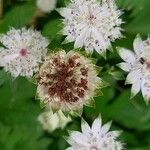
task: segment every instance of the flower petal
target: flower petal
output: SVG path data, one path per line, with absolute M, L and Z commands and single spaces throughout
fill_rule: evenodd
M 6 63 L 10 63 L 11 60 L 12 62 L 15 58 L 19 57 L 19 53 L 17 54 L 18 53 L 14 54 L 7 55 L 3 57 L 3 61 Z
M 128 74 L 126 81 L 126 84 L 133 84 L 140 81 L 142 77 L 142 74 L 140 69 L 132 71 Z
M 84 40 L 86 36 L 87 28 L 84 28 L 81 33 L 80 36 L 77 37 L 75 41 L 74 48 L 80 48 L 84 45 L 84 41 L 86 40 Z
M 135 62 L 135 54 L 131 51 L 127 49 L 123 48 L 118 48 L 118 52 L 121 58 L 126 62 L 131 63 Z
M 146 103 L 148 103 L 150 99 L 150 78 L 144 78 L 142 82 L 142 84 L 141 88 L 144 99 Z
M 71 9 L 69 8 L 59 8 L 57 9 L 56 9 L 58 13 L 61 13 L 59 14 L 63 17 L 65 17 L 69 19 L 71 14 Z
M 134 46 L 134 50 L 136 53 L 136 54 L 140 56 L 144 50 L 144 43 L 139 35 L 138 34 L 134 41 L 133 46 Z
M 108 132 L 111 126 L 112 122 L 111 120 L 110 122 L 109 122 L 102 126 L 101 130 L 102 134 L 104 134 Z
M 91 129 L 87 122 L 83 119 L 82 118 L 81 125 L 82 132 L 86 134 L 86 133 L 90 133 L 91 131 Z
M 141 80 L 137 80 L 137 82 L 134 82 L 131 89 L 131 98 L 132 98 L 140 91 L 141 87 Z
M 121 68 L 123 70 L 127 72 L 129 72 L 131 70 L 132 66 L 130 63 L 126 63 L 124 62 L 117 65 L 117 66 Z
M 88 141 L 88 140 L 87 136 L 77 131 L 73 131 L 70 136 L 71 140 L 72 139 L 79 144 L 83 145 L 87 145 Z
M 100 116 L 99 117 L 95 119 L 92 125 L 92 131 L 95 132 L 99 132 L 101 130 L 102 120 Z
M 93 27 L 92 30 L 92 34 L 95 40 L 95 42 L 96 40 L 98 44 L 94 43 L 94 47 L 97 52 L 100 53 L 101 53 L 100 50 L 106 50 L 107 47 L 106 42 L 104 38 L 101 33 L 99 33 L 97 29 Z

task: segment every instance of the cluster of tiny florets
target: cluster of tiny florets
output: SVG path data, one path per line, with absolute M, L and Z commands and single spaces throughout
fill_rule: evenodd
M 26 28 L 19 29 L 15 29 L 13 28 L 5 34 L 0 35 L 0 42 L 5 46 L 0 48 L 0 66 L 4 67 L 4 69 L 12 74 L 12 76 L 16 77 L 20 75 L 21 76 L 32 77 L 39 69 L 39 65 L 45 57 L 47 53 L 47 47 L 49 43 L 47 39 L 41 35 L 41 33 L 37 31 L 30 29 L 24 29 Z
M 120 17 L 122 13 L 117 7 L 114 1 L 115 0 L 102 0 L 101 2 L 97 0 L 72 0 L 70 4 L 65 8 L 62 8 L 58 10 L 60 13 L 64 18 L 63 20 L 64 26 L 62 33 L 63 34 L 67 36 L 65 41 L 67 42 L 71 42 L 75 41 L 74 48 L 79 48 L 84 47 L 85 49 L 88 53 L 92 53 L 94 49 L 99 53 L 104 56 L 107 48 L 108 49 L 111 45 L 111 41 L 112 42 L 122 36 L 121 31 L 122 30 L 120 26 L 122 24 L 122 20 L 118 17 Z

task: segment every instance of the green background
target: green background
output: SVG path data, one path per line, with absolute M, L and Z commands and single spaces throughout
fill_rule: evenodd
M 125 72 L 122 71 L 115 65 L 121 61 L 121 60 L 116 52 L 115 46 L 123 46 L 132 49 L 132 44 L 135 37 L 138 33 L 145 39 L 150 31 L 150 0 L 117 0 L 117 5 L 122 9 L 124 13 L 122 17 L 125 23 L 121 26 L 124 30 L 123 34 L 126 37 L 113 43 L 114 52 L 107 52 L 107 60 L 105 60 L 94 51 L 93 57 L 98 60 L 97 65 L 103 67 L 103 69 L 99 75 L 106 81 L 110 83 L 109 87 L 103 89 L 103 96 L 97 97 L 95 98 L 96 106 L 95 108 L 84 107 L 83 117 L 91 124 L 93 120 L 100 112 L 104 123 L 110 120 L 113 120 L 112 129 L 117 129 L 123 131 L 120 139 L 126 144 L 125 147 L 128 150 L 150 150 L 150 106 L 146 106 L 140 92 L 134 99 L 130 99 L 130 92 L 131 86 L 124 85 L 124 80 L 126 76 Z M 68 125 L 65 130 L 57 130 L 50 134 L 43 131 L 37 120 L 37 116 L 45 109 L 40 108 L 39 101 L 35 100 L 36 86 L 28 81 L 27 79 L 20 77 L 14 81 L 9 74 L 5 73 L 1 67 L 0 72 L 0 149 L 3 150 L 64 150 L 68 145 L 62 136 L 67 135 L 67 130 L 80 130 L 80 118 L 73 118 L 73 122 Z M 12 26 L 16 28 L 20 28 L 28 25 L 30 21 L 31 21 L 36 10 L 35 0 L 4 0 L 4 7 L 3 16 L 0 20 L 0 32 L 5 33 Z M 70 50 L 74 47 L 72 43 L 64 45 L 61 44 L 64 38 L 64 36 L 57 34 L 60 30 L 62 28 L 59 14 L 55 11 L 54 11 L 44 17 L 39 18 L 36 28 L 42 32 L 42 34 L 51 40 L 49 47 L 51 49 L 58 47 L 64 48 L 66 50 Z M 65 6 L 66 0 L 58 0 L 57 7 Z

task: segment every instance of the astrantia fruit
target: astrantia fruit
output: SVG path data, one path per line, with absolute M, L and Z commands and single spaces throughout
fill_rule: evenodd
M 16 77 L 20 75 L 21 76 L 29 77 L 33 76 L 33 74 L 39 70 L 39 65 L 45 57 L 47 53 L 47 47 L 49 43 L 47 39 L 41 35 L 41 33 L 37 31 L 30 29 L 21 28 L 23 29 L 18 29 L 10 28 L 12 29 L 5 34 L 0 35 L 0 41 L 4 46 L 4 48 L 0 48 L 0 66 L 4 67 L 5 71 L 6 71 L 10 72 L 12 76 Z
M 93 97 L 97 94 L 97 90 L 103 87 L 104 86 L 102 80 L 96 75 L 98 74 L 96 69 L 97 69 L 96 65 L 94 65 L 91 59 L 87 58 L 78 52 L 72 51 L 68 52 L 67 54 L 64 50 L 60 50 L 60 51 L 52 54 L 48 57 L 46 59 L 43 65 L 41 66 L 38 77 L 38 84 L 37 93 L 39 97 L 41 100 L 41 102 L 48 106 L 49 106 L 54 110 L 59 110 L 59 109 L 65 112 L 70 112 L 74 111 L 80 113 L 82 112 L 83 105 L 91 105 L 93 102 Z
M 150 97 L 150 38 L 144 41 L 139 37 L 141 36 L 137 36 L 133 44 L 134 48 L 134 52 L 124 48 L 119 48 L 118 50 L 121 57 L 125 62 L 119 64 L 120 68 L 122 68 L 124 71 L 129 72 L 126 81 L 127 84 L 132 84 L 132 90 L 131 88 L 132 93 L 132 97 L 134 96 L 141 90 L 146 103 L 149 103 Z
M 102 126 L 102 122 L 101 117 L 97 117 L 99 118 L 95 119 L 91 128 L 83 119 L 81 124 L 82 132 L 74 131 L 70 132 L 70 136 L 68 137 L 66 137 L 67 142 L 72 146 L 68 148 L 66 149 L 68 150 L 122 150 L 123 148 L 123 144 L 117 140 L 117 139 L 120 134 L 120 132 L 116 131 L 109 131 L 111 124 L 112 123 L 108 123 Z
M 122 24 L 122 20 L 119 18 L 122 13 L 117 7 L 114 1 L 115 0 L 100 0 L 102 1 L 96 0 L 71 0 L 70 4 L 65 8 L 62 8 L 58 9 L 59 13 L 64 17 L 63 21 L 64 27 L 62 31 L 62 34 L 67 36 L 65 42 L 75 42 L 74 46 L 75 48 L 79 48 L 84 47 L 85 49 L 88 53 L 92 53 L 94 49 L 99 53 L 104 56 L 105 56 L 106 50 L 107 49 L 112 46 L 111 45 L 111 41 L 112 42 L 122 36 L 121 31 L 122 30 L 120 26 Z

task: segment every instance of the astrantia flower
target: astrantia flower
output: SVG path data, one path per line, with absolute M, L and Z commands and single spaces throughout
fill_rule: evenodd
M 60 50 L 60 51 L 50 55 L 45 61 L 43 65 L 41 67 L 39 72 L 38 83 L 38 87 L 37 91 L 38 95 L 41 100 L 41 102 L 45 104 L 50 106 L 53 110 L 58 110 L 60 109 L 67 112 L 76 111 L 81 112 L 84 104 L 86 105 L 90 105 L 93 101 L 93 97 L 96 93 L 99 88 L 103 86 L 103 82 L 102 81 L 97 75 L 96 67 L 89 58 L 87 58 L 79 53 L 79 52 L 70 51 L 70 52 L 66 54 L 66 52 L 62 50 Z
M 65 8 L 58 9 L 59 13 L 64 17 L 63 21 L 64 25 L 64 30 L 63 28 L 62 34 L 67 36 L 65 41 L 67 42 L 71 42 L 75 41 L 74 47 L 77 48 L 84 47 L 85 49 L 88 53 L 92 53 L 94 48 L 100 54 L 105 56 L 106 50 L 107 49 L 111 46 L 111 42 L 121 37 L 121 30 L 122 30 L 120 26 L 122 24 L 122 20 L 119 18 L 121 14 L 121 11 L 117 9 L 117 7 L 114 2 L 114 0 L 101 0 L 103 1 L 95 0 L 71 0 L 71 3 Z
M 31 77 L 33 74 L 39 70 L 39 64 L 46 55 L 47 52 L 48 40 L 42 36 L 39 32 L 31 29 L 28 29 L 28 30 L 24 28 L 15 30 L 17 29 L 12 28 L 7 34 L 2 34 L 0 37 L 0 41 L 4 46 L 6 48 L 1 48 L 0 51 L 0 66 L 4 67 L 4 69 L 12 74 L 12 76 L 16 77 L 20 75 L 21 76 Z
M 38 120 L 42 126 L 44 130 L 49 131 L 47 132 L 52 132 L 57 129 L 59 128 L 63 129 L 71 120 L 71 118 L 69 116 L 67 117 L 64 115 L 62 111 L 57 111 L 59 112 L 54 113 L 50 110 L 42 113 L 38 116 Z
M 150 39 L 149 37 L 146 41 L 142 41 L 142 40 L 139 35 L 134 41 L 134 45 L 133 43 L 134 48 L 134 52 L 124 48 L 119 48 L 119 54 L 121 57 L 125 62 L 124 62 L 118 65 L 124 70 L 124 71 L 129 72 L 126 83 L 128 84 L 132 84 L 132 90 L 131 88 L 132 93 L 132 97 L 135 96 L 141 89 L 144 98 L 147 103 L 149 102 L 150 98 Z
M 37 7 L 42 11 L 46 13 L 48 13 L 55 9 L 57 1 L 58 0 L 37 0 Z
M 120 132 L 116 131 L 109 131 L 111 124 L 112 123 L 108 123 L 102 126 L 102 122 L 101 117 L 97 117 L 99 118 L 95 119 L 93 123 L 91 129 L 90 126 L 84 121 L 82 121 L 81 128 L 82 128 L 82 132 L 75 131 L 71 132 L 69 137 L 67 138 L 67 142 L 72 146 L 67 149 L 68 150 L 122 150 L 123 148 L 123 144 L 118 141 L 117 142 L 117 138 L 120 134 Z

